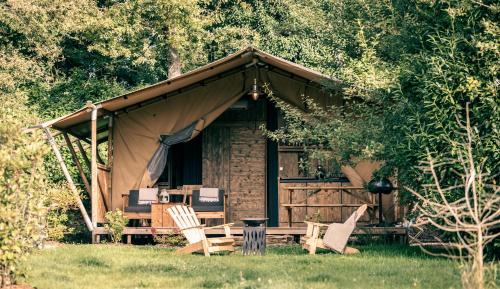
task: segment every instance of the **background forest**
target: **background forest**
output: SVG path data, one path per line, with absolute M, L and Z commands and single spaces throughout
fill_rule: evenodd
M 384 159 L 386 164 L 379 174 L 398 174 L 399 184 L 417 188 L 428 181 L 419 172 L 420 161 L 425 160 L 427 150 L 433 155 L 452 157 L 448 152 L 449 142 L 461 135 L 457 120 L 464 119 L 466 103 L 470 103 L 471 123 L 477 135 L 474 153 L 486 172 L 498 174 L 500 163 L 499 134 L 500 114 L 499 81 L 500 37 L 499 18 L 500 6 L 497 1 L 383 0 L 379 1 L 357 0 L 125 0 L 2 0 L 0 4 L 0 139 L 1 199 L 14 195 L 20 190 L 20 183 L 30 180 L 30 175 L 16 172 L 35 168 L 40 181 L 32 189 L 51 188 L 50 193 L 36 195 L 35 202 L 49 212 L 49 236 L 58 239 L 70 232 L 71 222 L 80 222 L 80 217 L 70 209 L 71 197 L 59 184 L 63 179 L 55 161 L 37 134 L 26 135 L 24 129 L 38 122 L 59 116 L 82 107 L 89 100 L 95 102 L 160 81 L 218 59 L 249 45 L 329 75 L 342 81 L 342 89 L 352 110 L 348 113 L 335 110 L 313 111 L 308 120 L 299 120 L 291 109 L 288 115 L 290 123 L 286 129 L 268 136 L 287 141 L 305 144 L 318 142 L 335 152 L 337 162 L 348 162 L 356 158 Z M 459 181 L 449 168 L 439 171 L 449 185 Z M 33 155 L 44 160 L 32 163 Z M 2 222 L 11 217 L 2 215 Z

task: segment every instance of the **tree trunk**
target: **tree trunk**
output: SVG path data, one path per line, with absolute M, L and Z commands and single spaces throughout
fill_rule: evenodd
M 477 237 L 477 252 L 475 257 L 474 255 L 473 266 L 473 270 L 472 270 L 474 275 L 473 277 L 476 282 L 475 287 L 475 288 L 479 289 L 483 289 L 484 287 L 484 266 L 483 261 L 484 257 L 483 250 L 483 234 L 481 225 L 479 225 Z
M 178 52 L 176 48 L 172 47 L 171 49 L 170 47 L 170 61 L 168 69 L 168 78 L 172 78 L 181 75 L 181 60 Z

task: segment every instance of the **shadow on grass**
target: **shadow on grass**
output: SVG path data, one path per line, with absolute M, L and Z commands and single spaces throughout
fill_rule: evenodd
M 304 280 L 308 282 L 316 282 L 325 283 L 325 282 L 329 283 L 333 283 L 334 281 L 338 281 L 338 278 L 336 278 L 333 275 L 325 273 L 319 273 L 314 275 L 306 277 Z
M 120 270 L 124 273 L 130 274 L 145 273 L 179 273 L 180 271 L 179 269 L 174 266 L 170 265 L 156 264 L 135 264 L 133 265 L 125 266 Z
M 429 255 L 423 252 L 420 248 L 416 247 L 412 247 L 407 245 L 391 244 L 369 244 L 371 245 L 360 246 L 356 248 L 359 248 L 362 254 L 368 254 L 373 256 L 396 257 L 405 257 L 423 259 L 447 259 L 443 257 L 438 257 Z
M 84 257 L 79 260 L 79 264 L 82 266 L 88 267 L 107 268 L 110 266 L 104 261 L 95 257 Z
M 207 280 L 200 283 L 199 284 L 199 288 L 211 288 L 209 289 L 223 288 L 227 283 L 216 280 Z
M 425 254 L 419 247 L 411 247 L 407 245 L 391 244 L 378 244 L 373 244 L 355 246 L 354 244 L 353 247 L 358 248 L 362 255 L 370 255 L 375 256 L 380 255 L 394 257 L 407 257 L 423 259 L 432 259 L 439 258 Z M 294 245 L 292 246 L 277 246 L 269 247 L 267 251 L 269 254 L 278 255 L 307 255 L 308 253 L 306 250 L 302 249 L 300 245 Z M 334 255 L 341 256 L 339 253 L 329 250 L 318 248 L 315 255 Z

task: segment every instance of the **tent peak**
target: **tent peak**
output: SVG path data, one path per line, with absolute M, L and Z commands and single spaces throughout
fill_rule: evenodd
M 103 113 L 113 113 L 157 97 L 181 90 L 206 80 L 235 70 L 240 67 L 244 67 L 256 59 L 272 68 L 276 68 L 289 74 L 292 79 L 296 76 L 305 80 L 309 83 L 313 82 L 323 86 L 322 81 L 339 81 L 321 73 L 263 51 L 252 45 L 248 45 L 242 49 L 225 57 L 212 62 L 180 75 L 152 84 L 100 102 L 92 103 Z M 86 105 L 84 107 L 74 112 L 58 118 L 44 122 L 43 125 L 60 129 L 71 127 L 84 122 L 89 121 L 91 108 Z

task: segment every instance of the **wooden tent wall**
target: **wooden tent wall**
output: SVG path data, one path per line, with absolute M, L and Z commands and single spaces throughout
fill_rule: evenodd
M 97 223 L 105 223 L 105 215 L 107 211 L 111 208 L 111 196 L 109 188 L 110 170 L 109 168 L 103 165 L 98 165 L 98 172 L 97 176 L 98 182 L 98 189 L 99 193 L 97 194 L 98 198 Z
M 287 209 L 281 205 L 290 203 L 288 191 L 285 187 L 311 187 L 307 190 L 295 190 L 292 194 L 292 203 L 323 204 L 364 204 L 365 202 L 345 191 L 336 189 L 320 190 L 314 188 L 323 187 L 338 187 L 342 186 L 349 187 L 351 183 L 329 182 L 302 182 L 298 183 L 280 183 L 279 188 L 279 223 L 280 227 L 288 227 L 288 214 Z M 292 210 L 292 227 L 298 227 L 305 226 L 304 220 L 310 220 L 316 222 L 328 223 L 337 222 L 343 222 L 358 208 L 354 207 L 335 207 L 331 208 L 323 207 L 297 207 Z M 361 223 L 372 223 L 376 222 L 376 214 L 369 211 L 358 221 Z M 372 197 L 368 192 L 361 192 L 361 194 L 371 199 Z
M 360 204 L 367 203 L 377 204 L 378 197 L 364 190 L 353 190 L 325 189 L 318 190 L 313 188 L 328 187 L 361 187 L 372 178 L 373 171 L 381 165 L 377 163 L 362 161 L 352 168 L 343 169 L 344 174 L 354 173 L 354 176 L 348 175 L 354 180 L 351 182 L 319 182 L 315 181 L 307 182 L 288 182 L 279 184 L 279 222 L 280 226 L 289 226 L 288 209 L 282 205 L 291 203 L 324 204 Z M 339 222 L 344 222 L 352 213 L 357 208 L 353 207 L 295 207 L 292 211 L 292 226 L 305 226 L 303 221 L 307 219 L 326 223 Z M 280 149 L 279 156 L 280 178 L 297 178 L 299 175 L 299 169 L 298 164 L 300 149 L 296 148 L 285 148 Z M 383 195 L 382 204 L 384 216 L 386 222 L 393 222 L 400 219 L 400 215 L 397 214 L 400 208 L 396 205 L 397 201 L 395 198 L 397 191 L 387 195 Z M 378 223 L 377 213 L 377 208 L 369 208 L 367 212 L 360 220 L 361 223 Z M 312 189 L 304 190 L 294 190 L 290 199 L 288 187 L 309 187 Z
M 266 102 L 264 98 L 256 102 L 250 102 L 248 110 L 229 110 L 219 117 L 214 123 L 204 130 L 203 137 L 202 165 L 203 185 L 207 187 L 218 187 L 223 189 L 229 194 L 228 203 L 228 222 L 239 222 L 242 217 L 264 217 L 266 213 L 266 140 L 259 128 L 260 125 L 265 124 L 266 112 Z

